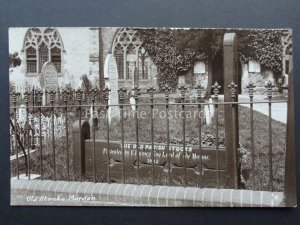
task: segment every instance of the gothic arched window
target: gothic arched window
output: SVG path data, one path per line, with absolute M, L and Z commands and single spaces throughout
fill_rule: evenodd
M 40 73 L 45 62 L 49 61 L 53 62 L 56 68 L 58 73 L 61 73 L 62 61 L 61 52 L 62 54 L 63 47 L 61 39 L 59 36 L 58 31 L 54 28 L 30 28 L 27 32 L 24 41 L 24 50 L 26 54 L 26 69 L 27 73 Z
M 148 74 L 149 60 L 145 52 L 141 46 L 142 42 L 141 42 L 136 34 L 136 30 L 128 28 L 121 28 L 117 33 L 114 40 L 112 48 L 112 52 L 116 60 L 118 71 L 118 75 L 120 79 L 133 79 L 135 70 L 137 70 L 140 78 L 143 79 L 148 79 Z
M 26 49 L 27 68 L 27 73 L 36 73 L 37 71 L 37 58 L 36 49 L 31 46 L 30 47 Z

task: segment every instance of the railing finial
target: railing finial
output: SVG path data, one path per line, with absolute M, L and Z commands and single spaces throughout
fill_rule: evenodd
M 218 99 L 219 91 L 219 89 L 222 87 L 218 84 L 217 80 L 213 86 L 212 85 L 214 96 L 213 97 L 216 101 Z
M 76 94 L 77 100 L 80 104 L 81 103 L 83 94 L 83 89 L 80 88 L 76 90 Z
M 252 81 L 250 81 L 248 85 L 246 87 L 248 90 L 249 96 L 252 100 L 254 92 L 254 88 L 256 87 Z
M 89 91 L 89 92 L 91 95 L 91 100 L 94 105 L 96 98 L 96 97 L 99 92 L 98 88 L 96 87 L 98 86 L 96 86 L 92 87 Z
M 103 96 L 105 101 L 108 102 L 109 98 L 109 93 L 111 90 L 106 86 L 103 90 L 103 92 L 102 90 Z
M 153 99 L 156 89 L 152 86 L 151 87 L 147 89 L 147 91 L 149 94 L 151 99 Z
M 56 94 L 56 91 L 53 89 L 52 89 L 48 92 L 50 96 L 50 101 L 52 105 L 54 103 L 54 99 Z
M 124 100 L 125 94 L 127 91 L 125 88 L 122 88 L 118 90 L 119 100 L 122 101 Z
M 267 93 L 269 100 L 271 100 L 273 91 L 274 86 L 275 87 L 272 83 L 271 80 L 269 80 L 266 85 L 265 88 L 267 88 Z
M 65 104 L 67 104 L 70 93 L 69 89 L 66 88 L 62 90 L 63 98 L 63 102 L 64 100 Z
M 36 91 L 35 89 L 35 94 L 37 97 L 37 101 L 40 106 L 42 102 L 43 91 L 41 89 L 37 89 Z
M 165 93 L 165 97 L 168 101 L 169 98 L 169 95 L 171 91 L 171 87 L 167 84 L 166 85 L 162 87 L 162 91 Z
M 31 92 L 29 89 L 27 89 L 24 94 L 25 98 L 25 102 L 27 106 L 29 102 L 29 98 L 32 93 Z
M 137 100 L 139 95 L 141 95 L 140 88 L 139 89 L 136 85 L 134 88 L 132 88 L 134 100 L 135 98 Z
M 229 86 L 228 84 L 228 87 L 230 90 L 232 100 L 234 101 L 236 97 L 237 91 L 237 87 L 238 87 L 234 82 L 233 80 Z

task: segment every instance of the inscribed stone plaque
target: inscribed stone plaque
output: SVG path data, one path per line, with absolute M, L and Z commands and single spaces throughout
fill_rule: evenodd
M 58 86 L 58 81 L 57 72 L 56 68 L 52 62 L 47 62 L 43 65 L 42 70 L 42 72 L 41 87 L 46 90 L 52 90 L 50 89 L 57 90 Z
M 261 67 L 259 62 L 258 61 L 250 60 L 249 61 L 249 72 L 258 73 L 261 71 Z
M 118 73 L 116 61 L 113 55 L 109 54 L 106 58 L 104 66 L 104 76 L 106 79 L 108 78 L 107 86 L 109 87 L 111 91 L 110 90 L 108 105 L 114 105 L 109 107 L 109 121 L 110 121 L 115 118 L 118 119 L 120 118 L 120 111 L 119 106 L 114 106 L 118 104 L 119 104 L 118 91 L 119 88 L 118 83 Z
M 155 143 L 153 147 L 154 160 L 153 163 L 157 178 L 162 179 L 162 177 L 167 175 L 168 155 L 170 156 L 171 173 L 172 180 L 182 179 L 184 175 L 184 168 L 183 145 L 170 144 L 169 152 L 166 143 Z M 124 142 L 124 164 L 126 172 L 126 177 L 133 180 L 136 176 L 137 154 L 137 149 L 139 150 L 140 179 L 148 179 L 152 172 L 151 165 L 152 167 L 152 147 L 151 143 L 139 143 L 139 144 L 138 149 L 135 143 L 129 142 Z M 217 164 L 215 147 L 202 147 L 202 161 L 203 173 L 202 175 L 203 181 L 202 185 L 207 185 L 214 180 L 215 182 Z M 187 179 L 189 183 L 198 183 L 199 179 L 199 162 L 200 158 L 198 146 L 186 145 L 186 166 L 188 175 Z M 122 167 L 122 146 L 120 141 L 112 141 L 111 139 L 109 151 L 110 158 L 112 179 L 116 179 L 120 178 Z M 107 169 L 108 151 L 107 146 L 107 142 L 103 140 L 96 140 L 95 147 L 97 150 L 95 155 L 97 164 L 97 173 L 105 176 Z M 91 139 L 85 141 L 85 164 L 86 174 L 93 174 L 93 140 Z M 219 168 L 222 173 L 225 173 L 226 165 L 225 147 L 219 146 Z M 224 174 L 221 180 L 226 177 Z
M 199 61 L 195 63 L 194 66 L 194 74 L 205 73 L 206 73 L 205 63 L 201 61 Z

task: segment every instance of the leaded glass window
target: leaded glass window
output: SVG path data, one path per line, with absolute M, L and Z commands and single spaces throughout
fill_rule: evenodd
M 121 28 L 117 33 L 113 43 L 112 51 L 116 60 L 118 69 L 119 77 L 121 79 L 134 79 L 134 71 L 137 70 L 138 76 L 142 79 L 148 79 L 148 74 L 149 60 L 145 53 L 141 59 L 140 55 L 142 43 L 136 33 L 137 31 L 133 29 L 127 28 Z
M 119 45 L 115 48 L 114 52 L 114 56 L 117 64 L 118 73 L 118 77 L 121 79 L 125 78 L 124 77 L 124 54 L 123 49 L 121 45 Z
M 36 73 L 37 71 L 37 62 L 36 53 L 36 49 L 32 47 L 30 47 L 26 49 L 27 68 L 27 73 Z
M 57 47 L 55 47 L 51 49 L 51 60 L 56 68 L 58 73 L 62 72 L 61 71 L 61 49 Z
M 43 66 L 45 62 L 47 62 L 49 57 L 48 56 L 49 54 L 48 49 L 45 43 L 43 42 L 39 47 L 39 63 L 40 67 L 39 68 L 39 72 L 41 72 L 42 66 L 42 64 Z
M 62 55 L 63 45 L 60 37 L 57 30 L 54 28 L 30 28 L 27 32 L 25 37 L 24 44 L 24 50 L 26 53 L 26 69 L 27 73 L 35 73 L 40 72 L 45 62 L 49 61 L 53 62 L 59 74 L 62 70 Z

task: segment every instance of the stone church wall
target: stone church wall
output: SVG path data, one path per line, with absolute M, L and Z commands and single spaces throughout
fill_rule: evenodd
M 89 43 L 89 28 L 57 28 L 58 31 L 61 37 L 64 48 L 64 52 L 62 52 L 62 71 L 58 78 L 59 86 L 63 87 L 63 86 L 67 84 L 71 84 L 75 88 L 79 83 L 80 77 L 85 74 L 89 74 L 89 45 L 86 43 Z M 14 28 L 9 30 L 9 53 L 17 52 L 22 61 L 20 67 L 10 70 L 10 79 L 15 85 L 19 86 L 23 86 L 27 82 L 29 86 L 35 85 L 33 86 L 39 87 L 39 75 L 26 75 L 26 56 L 24 51 L 23 53 L 23 43 L 27 28 Z

